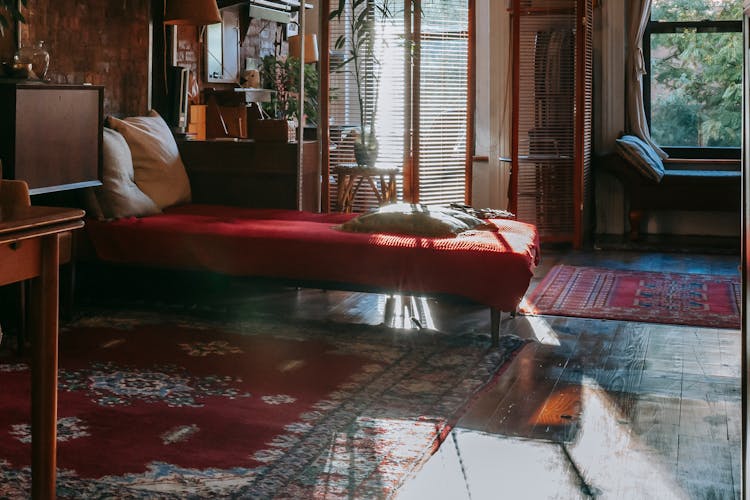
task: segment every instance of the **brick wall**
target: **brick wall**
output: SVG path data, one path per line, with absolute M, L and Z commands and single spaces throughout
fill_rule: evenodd
M 25 13 L 28 22 L 21 26 L 21 40 L 24 45 L 43 39 L 50 53 L 50 65 L 47 78 L 56 83 L 90 83 L 104 86 L 104 108 L 106 114 L 125 115 L 143 114 L 147 111 L 149 79 L 148 69 L 150 0 L 29 0 Z M 241 47 L 241 70 L 244 70 L 245 58 L 250 57 L 258 59 L 275 52 L 277 43 L 281 43 L 280 51 L 285 55 L 287 44 L 282 39 L 282 26 L 270 21 L 252 19 Z M 189 67 L 194 75 L 199 75 L 199 85 L 203 88 L 203 51 L 197 28 L 189 26 L 180 26 L 178 30 L 177 58 L 176 64 Z M 14 32 L 8 31 L 0 41 L 0 60 L 11 61 L 15 51 Z
M 148 70 L 150 0 L 28 0 L 26 12 L 27 24 L 21 26 L 21 39 L 23 44 L 44 40 L 50 54 L 50 67 L 47 77 L 53 82 L 78 84 L 86 82 L 104 86 L 104 109 L 106 114 L 132 115 L 144 113 L 147 109 L 149 79 Z M 3 61 L 12 58 L 7 47 L 0 45 L 4 51 Z

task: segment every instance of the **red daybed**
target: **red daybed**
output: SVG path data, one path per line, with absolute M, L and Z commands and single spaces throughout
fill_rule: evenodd
M 189 204 L 166 209 L 163 214 L 105 222 L 88 220 L 87 231 L 98 258 L 108 262 L 183 269 L 206 270 L 232 275 L 277 278 L 324 287 L 415 294 L 446 294 L 463 297 L 491 307 L 493 344 L 498 340 L 500 311 L 515 311 L 528 286 L 539 257 L 538 235 L 534 226 L 510 220 L 492 220 L 499 231 L 471 231 L 452 238 L 439 238 L 343 232 L 333 227 L 352 218 L 353 214 L 320 214 L 279 209 L 253 209 L 214 205 Z

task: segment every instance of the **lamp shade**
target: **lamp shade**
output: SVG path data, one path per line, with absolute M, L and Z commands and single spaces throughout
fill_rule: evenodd
M 305 42 L 305 63 L 314 63 L 319 60 L 319 56 L 317 42 L 317 38 L 315 34 L 307 34 L 304 36 Z M 300 54 L 300 35 L 293 35 L 288 38 L 289 50 L 289 55 L 293 57 L 299 58 Z
M 164 20 L 164 24 L 173 25 L 193 25 L 197 26 L 204 25 L 213 24 L 221 22 L 221 17 L 216 0 L 166 0 Z

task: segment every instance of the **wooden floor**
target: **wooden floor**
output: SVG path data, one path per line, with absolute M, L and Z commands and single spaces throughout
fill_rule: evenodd
M 478 399 L 448 439 L 411 482 L 404 487 L 398 499 L 443 498 L 447 499 L 554 498 L 668 499 L 673 498 L 714 499 L 740 498 L 741 418 L 740 331 L 546 316 L 522 317 L 504 322 L 504 330 L 537 339 L 523 350 L 503 376 Z M 737 274 L 738 257 L 699 256 L 679 254 L 601 253 L 546 254 L 542 265 L 537 271 L 534 285 L 553 264 L 590 265 L 630 269 L 725 274 Z
M 533 339 L 510 364 L 504 374 L 478 398 L 442 446 L 401 491 L 398 499 L 564 499 L 587 498 L 630 499 L 739 499 L 741 454 L 740 331 L 548 316 L 503 318 L 502 332 Z M 251 316 L 317 319 L 341 322 L 415 326 L 414 315 L 423 326 L 457 334 L 489 331 L 489 309 L 443 301 L 411 299 L 397 304 L 392 314 L 386 315 L 386 300 L 382 295 L 278 288 L 247 294 L 229 287 L 218 297 L 205 296 L 195 307 L 226 314 L 239 312 Z M 545 251 L 531 287 L 556 263 L 629 269 L 724 274 L 738 274 L 739 257 L 627 252 L 579 252 Z M 143 290 L 143 304 L 161 308 L 180 307 L 179 301 L 159 299 L 159 292 Z

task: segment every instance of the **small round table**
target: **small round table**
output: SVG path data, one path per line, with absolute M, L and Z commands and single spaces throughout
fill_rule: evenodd
M 354 199 L 362 183 L 366 180 L 380 205 L 397 201 L 396 176 L 402 170 L 398 167 L 372 167 L 360 165 L 353 163 L 340 163 L 334 169 L 334 173 L 337 177 L 338 191 L 337 199 L 339 210 L 344 213 L 352 212 Z M 375 181 L 379 178 L 379 186 Z

